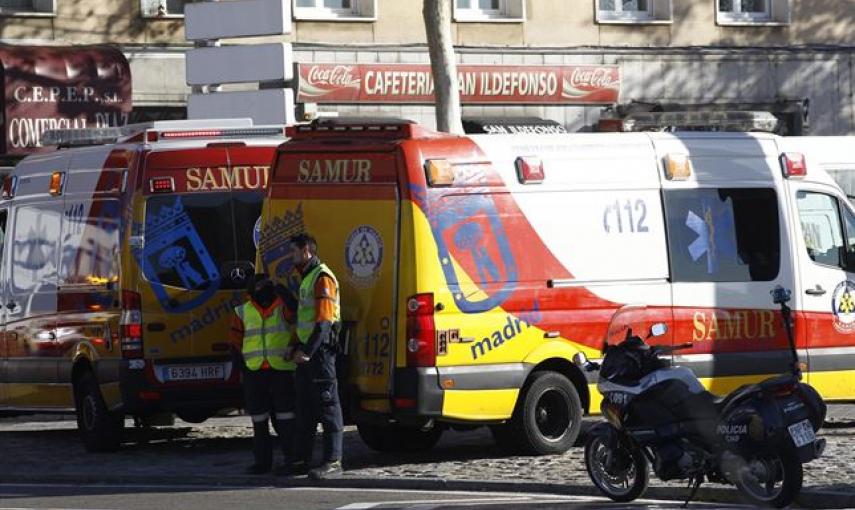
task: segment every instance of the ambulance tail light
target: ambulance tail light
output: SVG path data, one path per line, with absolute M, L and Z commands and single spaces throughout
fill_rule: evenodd
M 785 178 L 800 177 L 805 177 L 807 174 L 807 169 L 805 157 L 804 155 L 799 153 L 788 152 L 781 155 L 781 164 L 784 175 Z
M 121 351 L 124 358 L 143 358 L 143 342 L 141 308 L 141 297 L 139 293 L 128 291 L 122 291 L 122 310 L 120 320 L 120 339 Z
M 434 297 L 432 293 L 423 293 L 409 297 L 407 301 L 406 351 L 407 367 L 430 367 L 436 365 L 436 333 L 434 317 Z

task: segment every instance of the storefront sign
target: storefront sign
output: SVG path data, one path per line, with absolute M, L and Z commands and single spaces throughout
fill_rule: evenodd
M 3 126 L 5 134 L 1 152 L 8 155 L 22 155 L 42 151 L 41 136 L 44 131 L 52 129 L 108 127 L 126 124 L 132 108 L 130 67 L 124 56 L 118 49 L 107 47 L 68 47 L 0 46 L 0 62 L 3 71 L 4 113 Z
M 524 66 L 462 65 L 458 67 L 458 81 L 461 93 L 461 99 L 464 104 L 611 104 L 619 101 L 621 78 L 619 65 Z M 309 103 L 389 103 L 422 104 L 434 102 L 434 86 L 430 66 L 419 64 L 298 64 L 298 102 Z

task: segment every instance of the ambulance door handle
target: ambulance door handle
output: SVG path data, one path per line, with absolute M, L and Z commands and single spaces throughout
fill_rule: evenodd
M 561 335 L 559 331 L 549 331 L 544 333 L 544 338 L 557 338 Z
M 808 289 L 804 292 L 809 295 L 816 296 L 821 296 L 825 294 L 826 290 L 821 287 L 821 286 L 817 284 L 815 288 Z

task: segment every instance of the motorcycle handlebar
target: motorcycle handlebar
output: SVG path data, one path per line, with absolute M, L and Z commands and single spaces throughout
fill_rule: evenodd
M 672 346 L 656 346 L 654 347 L 656 354 L 669 354 L 681 350 L 688 349 L 693 347 L 693 343 L 690 342 Z

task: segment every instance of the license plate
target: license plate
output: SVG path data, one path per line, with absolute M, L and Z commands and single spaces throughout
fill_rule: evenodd
M 223 380 L 225 371 L 223 364 L 215 364 L 211 365 L 178 365 L 166 366 L 164 369 L 165 380 L 170 381 L 203 380 L 209 380 L 216 379 Z
M 788 429 L 791 437 L 797 447 L 801 447 L 813 443 L 816 439 L 815 433 L 809 420 L 806 419 L 789 426 Z

